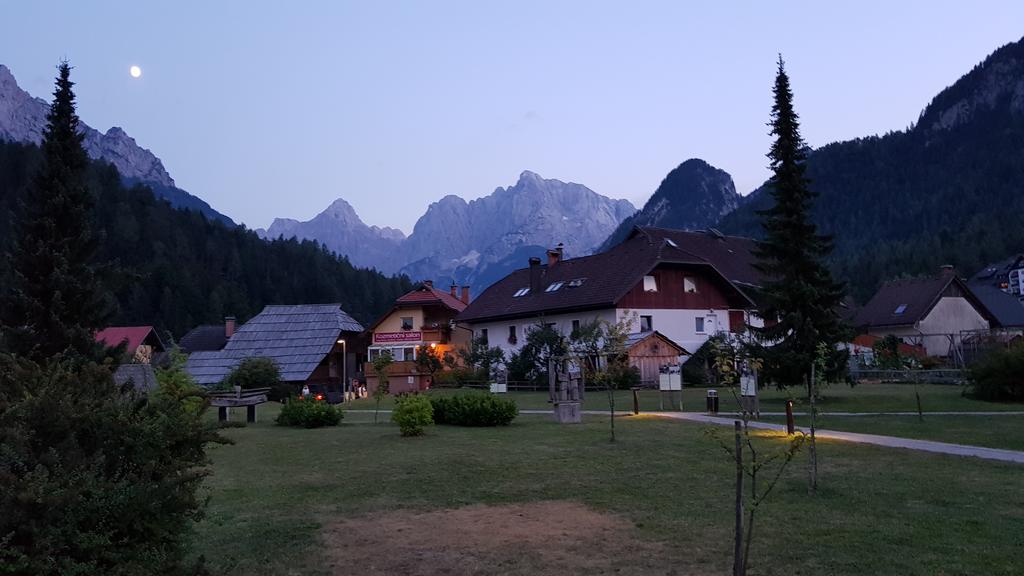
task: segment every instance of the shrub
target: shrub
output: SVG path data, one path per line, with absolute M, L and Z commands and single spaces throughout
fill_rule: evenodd
M 485 392 L 474 392 L 449 396 L 430 396 L 430 402 L 433 406 L 434 418 L 435 423 L 463 426 L 494 426 L 509 425 L 518 414 L 518 409 L 514 401 Z
M 431 401 L 425 396 L 417 394 L 398 396 L 392 414 L 392 421 L 398 424 L 402 436 L 418 436 L 423 434 L 426 426 L 434 424 L 433 409 Z
M 0 570 L 4 574 L 174 574 L 186 572 L 186 550 L 192 523 L 201 518 L 205 499 L 198 490 L 207 473 L 205 447 L 209 442 L 225 442 L 215 432 L 215 422 L 203 416 L 208 404 L 194 401 L 201 392 L 183 381 L 166 382 L 143 397 L 129 387 L 116 387 L 109 366 L 52 361 L 42 366 L 0 355 Z
M 273 359 L 262 357 L 253 357 L 242 360 L 239 364 L 224 380 L 224 387 L 229 390 L 238 385 L 243 389 L 272 388 L 268 394 L 268 400 L 279 400 L 291 396 L 291 388 L 281 383 L 279 368 Z
M 311 428 L 338 425 L 343 418 L 343 413 L 340 408 L 336 408 L 322 401 L 317 401 L 312 399 L 294 398 L 283 405 L 281 410 L 275 421 L 278 425 Z
M 992 401 L 1024 401 L 1024 345 L 1017 345 L 1006 349 L 995 351 L 973 366 L 970 371 L 970 379 L 973 385 L 972 393 L 976 398 Z

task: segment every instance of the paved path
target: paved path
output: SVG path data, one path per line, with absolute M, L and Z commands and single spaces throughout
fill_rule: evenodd
M 926 411 L 922 413 L 926 416 L 1024 416 L 1024 411 Z M 875 416 L 918 416 L 918 412 L 914 411 L 894 412 L 835 412 L 819 411 L 819 417 L 830 417 L 834 416 L 841 417 Z M 769 412 L 761 411 L 760 416 L 785 416 L 786 412 Z M 721 416 L 738 417 L 739 413 L 733 413 L 721 412 Z M 808 412 L 793 412 L 793 416 L 807 416 Z
M 817 429 L 814 434 L 819 438 L 832 439 L 864 444 L 869 444 L 893 448 L 900 448 L 961 456 L 968 456 L 1024 464 L 1024 452 L 939 442 L 878 435 L 827 430 Z M 644 413 L 668 418 L 719 425 L 733 426 L 735 419 L 710 416 L 699 413 L 675 412 Z M 751 428 L 779 431 L 785 431 L 785 425 L 751 421 Z M 802 432 L 809 433 L 809 429 L 805 427 L 798 427 Z

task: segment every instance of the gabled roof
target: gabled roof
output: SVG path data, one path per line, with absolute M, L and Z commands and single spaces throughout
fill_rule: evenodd
M 227 341 L 226 333 L 224 325 L 200 325 L 190 331 L 183 336 L 178 343 L 179 348 L 186 353 L 191 353 L 201 351 L 215 351 L 223 349 Z
M 1004 283 L 1009 284 L 1008 276 L 1011 271 L 1024 268 L 1024 255 L 1017 255 L 987 266 L 975 274 L 967 283 L 970 288 L 995 317 L 998 324 L 1005 327 L 1017 327 L 1024 326 L 1024 303 L 1014 295 L 1004 292 L 1001 287 Z
M 985 318 L 991 318 L 991 314 L 971 291 L 965 283 L 952 272 L 933 277 L 905 279 L 886 282 L 865 306 L 857 311 L 854 324 L 860 328 L 913 325 L 926 317 L 948 288 L 955 286 L 963 297 L 967 299 Z
M 268 357 L 277 363 L 283 381 L 305 381 L 335 345 L 340 334 L 344 332 L 361 332 L 363 327 L 336 304 L 288 305 L 268 306 L 259 314 L 240 327 L 228 341 L 223 350 L 208 352 L 195 352 L 189 356 L 186 369 L 199 384 L 212 384 L 220 382 L 245 358 Z
M 553 266 L 539 265 L 540 290 L 520 297 L 513 296 L 520 290 L 530 286 L 531 268 L 518 269 L 489 287 L 458 316 L 457 320 L 468 322 L 612 307 L 647 274 L 662 263 L 686 264 L 706 268 L 722 278 L 745 299 L 749 300 L 740 285 L 759 285 L 761 275 L 752 265 L 755 242 L 749 239 L 704 232 L 691 232 L 639 226 L 626 240 L 603 253 L 563 260 Z M 565 282 L 557 290 L 547 291 L 548 287 L 558 282 Z
M 657 331 L 646 331 L 642 332 L 634 333 L 628 335 L 626 341 L 625 346 L 628 350 L 651 338 L 657 338 L 676 350 L 677 355 L 690 355 L 691 353 L 686 350 L 681 346 L 663 334 Z
M 109 327 L 97 332 L 94 336 L 96 342 L 103 343 L 106 347 L 114 348 L 124 343 L 128 353 L 134 353 L 139 346 L 146 343 L 156 346 L 161 350 L 165 348 L 162 341 L 152 326 L 133 326 L 129 327 Z
M 461 299 L 443 291 L 434 288 L 427 284 L 422 284 L 397 299 L 395 305 L 386 313 L 382 316 L 370 327 L 371 331 L 398 309 L 403 308 L 426 306 L 442 306 L 457 314 L 463 311 L 468 306 Z

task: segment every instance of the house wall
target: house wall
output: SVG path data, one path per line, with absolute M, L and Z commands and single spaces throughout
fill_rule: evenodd
M 401 317 L 413 317 L 413 330 L 420 330 L 424 325 L 424 313 L 422 308 L 401 308 L 393 312 L 382 321 L 374 330 L 374 332 L 402 332 L 402 326 Z
M 711 309 L 705 308 L 692 310 L 678 309 L 621 309 L 617 309 L 617 320 L 628 319 L 632 321 L 629 332 L 634 333 L 640 331 L 640 316 L 652 316 L 652 329 L 659 332 L 692 354 L 712 336 L 719 332 L 724 332 L 739 328 L 730 326 L 730 311 L 726 308 Z M 697 332 L 697 318 L 704 318 L 704 331 Z
M 967 299 L 959 297 L 951 297 L 943 296 L 936 304 L 928 315 L 917 324 L 921 334 L 954 334 L 959 340 L 959 332 L 967 330 L 983 330 L 989 328 L 989 323 Z M 929 355 L 948 355 L 950 346 L 950 339 L 944 336 L 925 336 L 922 343 L 925 347 Z
M 537 326 L 550 323 L 554 324 L 555 329 L 567 336 L 571 334 L 573 321 L 577 320 L 581 325 L 599 319 L 615 323 L 617 317 L 615 309 L 606 309 L 573 313 L 539 316 L 492 322 L 475 323 L 470 325 L 474 337 L 480 337 L 486 328 L 489 346 L 498 347 L 505 351 L 506 359 L 514 352 L 518 351 L 525 343 L 527 331 Z M 517 341 L 513 344 L 509 340 L 509 326 L 516 326 Z
M 649 274 L 655 277 L 657 284 L 657 291 L 646 291 L 642 280 L 618 301 L 618 308 L 651 309 L 729 309 L 729 301 L 718 282 L 703 270 L 658 267 Z M 686 278 L 691 278 L 697 290 L 688 292 L 684 288 Z

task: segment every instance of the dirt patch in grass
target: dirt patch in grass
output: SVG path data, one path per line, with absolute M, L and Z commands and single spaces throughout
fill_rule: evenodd
M 690 574 L 690 570 L 678 571 L 666 555 L 666 547 L 660 543 L 641 540 L 636 527 L 626 519 L 613 515 L 600 513 L 577 503 L 557 501 L 497 506 L 476 505 L 462 508 L 427 512 L 395 511 L 336 521 L 327 525 L 322 536 L 332 573 L 370 575 L 401 574 L 410 576 L 508 574 L 556 575 L 577 574 Z

